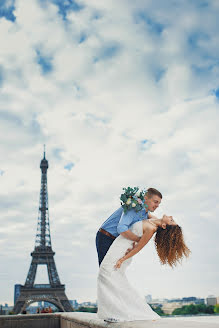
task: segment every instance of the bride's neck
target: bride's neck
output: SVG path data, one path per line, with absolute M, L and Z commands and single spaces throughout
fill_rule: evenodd
M 162 225 L 162 219 L 152 219 L 154 218 L 148 220 L 152 221 L 150 222 L 152 223 L 158 227 L 161 227 Z

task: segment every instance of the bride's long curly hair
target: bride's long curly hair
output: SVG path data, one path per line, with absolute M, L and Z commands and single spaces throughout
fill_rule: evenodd
M 154 240 L 157 253 L 159 257 L 161 264 L 167 264 L 173 267 L 177 265 L 177 263 L 181 263 L 183 257 L 188 257 L 190 253 L 189 249 L 186 245 L 184 241 L 182 230 L 180 226 L 176 225 L 167 225 L 165 230 L 164 228 L 158 227 Z

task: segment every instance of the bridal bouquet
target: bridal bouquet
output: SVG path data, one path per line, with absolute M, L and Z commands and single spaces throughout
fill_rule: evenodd
M 126 187 L 128 188 L 123 188 L 124 192 L 120 197 L 121 203 L 121 205 L 123 208 L 125 214 L 128 210 L 135 209 L 136 212 L 138 212 L 144 208 L 147 208 L 148 206 L 145 202 L 144 196 L 147 191 L 145 190 L 140 191 L 138 187 L 130 188 L 132 187 Z

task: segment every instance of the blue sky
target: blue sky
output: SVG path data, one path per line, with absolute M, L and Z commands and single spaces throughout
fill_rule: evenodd
M 87 300 L 96 300 L 96 279 L 98 270 L 94 239 L 96 231 L 102 222 L 120 205 L 119 198 L 123 187 L 136 185 L 145 188 L 152 186 L 160 189 L 164 196 L 162 203 L 157 213 L 158 218 L 164 213 L 173 215 L 183 228 L 187 242 L 192 251 L 191 258 L 180 267 L 174 270 L 160 266 L 152 241 L 134 260 L 129 272 L 129 278 L 139 292 L 162 298 L 190 296 L 207 297 L 210 293 L 219 296 L 218 281 L 219 267 L 216 260 L 219 250 L 217 238 L 218 224 L 218 151 L 219 61 L 218 22 L 219 6 L 218 1 L 151 1 L 73 1 L 7 0 L 0 3 L 0 122 L 1 152 L 0 175 L 1 190 L 0 219 L 0 260 L 4 269 L 0 272 L 0 303 L 13 303 L 13 287 L 15 283 L 24 283 L 30 264 L 30 253 L 33 249 L 36 231 L 40 185 L 40 161 L 43 155 L 43 145 L 46 144 L 46 154 L 49 161 L 48 182 L 51 233 L 56 263 L 61 281 L 66 284 L 66 292 L 70 299 Z M 37 274 L 38 282 L 43 282 L 43 272 Z M 7 257 L 4 253 L 7 244 Z
M 14 0 L 10 1 L 11 0 L 3 0 L 2 2 L 1 0 L 0 9 L 0 17 L 5 17 L 6 19 L 11 21 L 14 22 L 16 18 L 15 19 L 14 12 L 13 14 L 15 8 L 14 4 Z

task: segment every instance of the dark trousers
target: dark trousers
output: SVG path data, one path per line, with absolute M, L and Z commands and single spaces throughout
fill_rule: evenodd
M 96 235 L 96 247 L 98 255 L 99 267 L 108 250 L 114 241 L 114 239 L 104 234 L 99 231 L 98 231 Z

